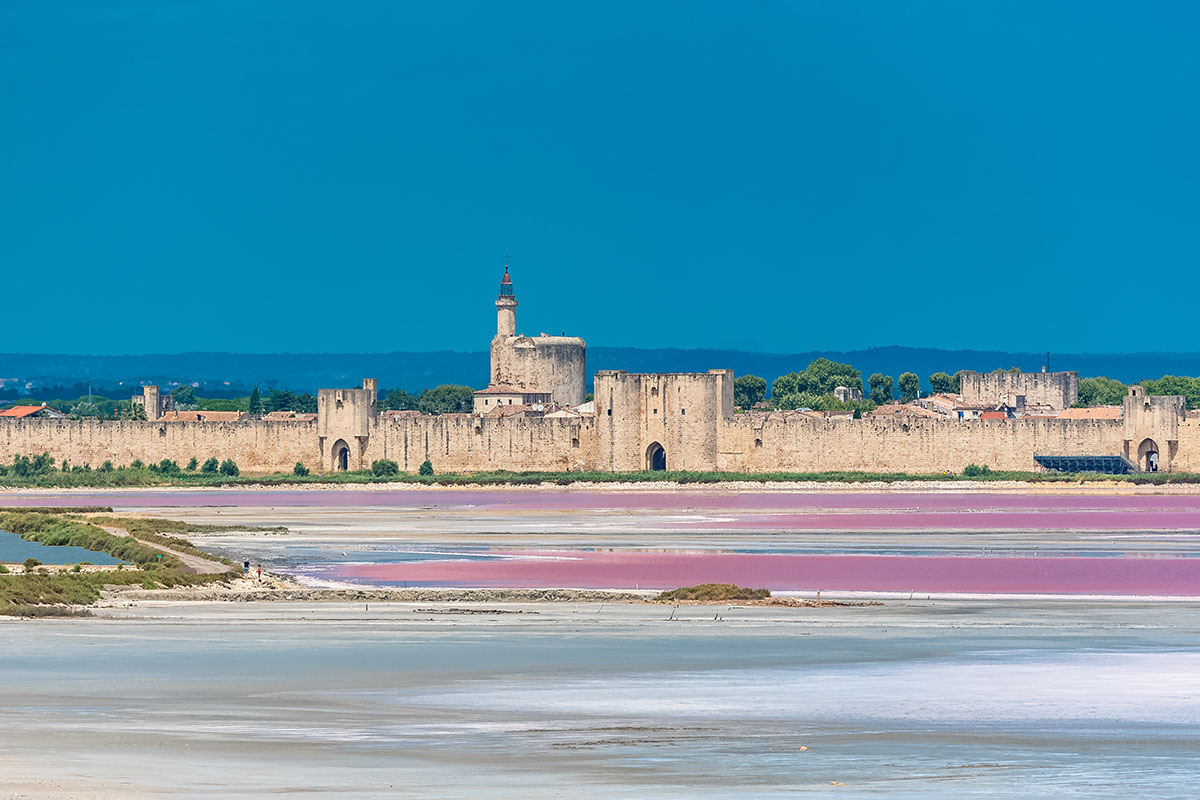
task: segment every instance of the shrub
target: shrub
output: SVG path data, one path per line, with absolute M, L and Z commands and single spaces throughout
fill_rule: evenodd
M 217 457 L 211 457 L 206 460 L 201 468 L 201 473 L 212 474 L 216 474 L 219 469 L 219 463 Z
M 431 462 L 428 458 L 419 466 L 419 474 L 422 476 L 434 476 L 434 469 Z
M 6 565 L 2 564 L 0 564 L 0 574 L 9 574 L 10 570 L 8 569 Z
M 23 566 L 26 572 L 30 571 L 36 567 L 40 566 L 41 562 L 37 558 L 30 557 L 23 562 Z
M 161 474 L 168 475 L 177 474 L 180 470 L 177 463 L 172 460 L 163 458 L 157 466 L 158 470 Z
M 240 471 L 235 462 L 231 459 L 227 459 L 222 462 L 219 467 L 221 474 L 232 477 L 239 475 Z
M 301 462 L 297 462 L 293 469 L 293 474 L 297 476 L 306 476 L 310 474 L 310 470 L 306 467 Z
M 189 461 L 186 467 L 186 470 L 191 471 L 195 471 L 198 467 L 198 460 L 196 457 L 192 457 Z
M 111 460 L 106 460 L 99 469 L 100 472 L 108 473 L 114 470 L 113 464 Z
M 992 475 L 992 470 L 986 465 L 982 466 L 972 463 L 963 469 L 962 473 L 964 477 L 982 477 Z
M 372 473 L 376 476 L 381 477 L 394 476 L 399 474 L 399 467 L 396 461 L 388 459 L 381 459 L 373 462 L 371 468 Z
M 750 589 L 727 583 L 707 583 L 688 587 L 683 587 L 659 594 L 655 599 L 660 602 L 691 601 L 705 602 L 710 601 L 746 600 L 768 599 L 771 595 L 767 589 Z
M 143 462 L 139 459 L 135 459 L 135 460 L 131 462 L 130 467 L 134 469 L 141 469 L 145 466 Z

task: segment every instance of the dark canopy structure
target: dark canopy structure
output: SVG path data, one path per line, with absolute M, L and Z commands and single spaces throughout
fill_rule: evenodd
M 1137 471 L 1136 467 L 1123 456 L 1108 455 L 1094 456 L 1077 456 L 1034 455 L 1034 459 L 1041 466 L 1051 470 L 1074 473 L 1089 472 L 1111 474 L 1129 474 Z

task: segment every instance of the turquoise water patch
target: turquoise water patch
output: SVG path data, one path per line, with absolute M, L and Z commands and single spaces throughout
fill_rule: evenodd
M 70 546 L 50 546 L 35 542 L 27 541 L 14 534 L 0 531 L 0 563 L 20 563 L 31 557 L 50 565 L 72 564 L 84 561 L 99 565 L 112 565 L 124 563 L 120 560 L 105 553 L 92 551 L 80 547 Z

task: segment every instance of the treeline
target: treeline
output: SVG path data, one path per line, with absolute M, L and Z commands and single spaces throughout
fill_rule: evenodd
M 820 358 L 811 362 L 805 370 L 779 376 L 772 382 L 769 406 L 778 409 L 806 408 L 823 411 L 849 411 L 864 412 L 897 400 L 904 403 L 910 402 L 920 396 L 922 389 L 921 377 L 912 372 L 902 372 L 894 383 L 891 376 L 875 373 L 868 377 L 865 386 L 860 371 L 851 365 Z M 734 379 L 734 402 L 739 408 L 746 409 L 766 400 L 767 381 L 760 376 L 746 375 Z M 959 393 L 960 376 L 936 371 L 928 377 L 929 393 Z M 839 400 L 834 393 L 839 386 L 863 393 L 862 399 Z
M 860 371 L 849 365 L 821 358 L 811 362 L 805 370 L 779 376 L 770 384 L 771 390 L 768 399 L 766 379 L 752 374 L 734 378 L 734 402 L 739 408 L 748 409 L 761 401 L 776 409 L 807 408 L 822 411 L 868 411 L 889 402 L 909 403 L 921 396 L 946 393 L 960 393 L 960 377 L 943 372 L 931 373 L 924 383 L 915 372 L 903 372 L 893 381 L 892 376 L 875 373 L 867 378 L 865 385 Z M 1129 385 L 1106 377 L 1089 377 L 1080 380 L 1077 407 L 1120 405 Z M 1149 395 L 1183 395 L 1188 408 L 1200 408 L 1200 378 L 1167 375 L 1161 378 L 1144 380 L 1139 383 Z M 863 400 L 840 401 L 833 392 L 840 386 L 863 392 Z M 996 372 L 1019 372 L 1019 368 L 1011 367 Z
M 285 389 L 271 388 L 265 394 L 256 386 L 248 396 L 233 398 L 207 398 L 198 396 L 192 386 L 184 384 L 176 387 L 169 393 L 177 411 L 233 411 L 258 415 L 279 411 L 316 414 L 318 401 L 312 393 L 295 393 Z M 472 411 L 474 390 L 468 386 L 444 384 L 416 393 L 410 393 L 402 389 L 392 389 L 383 394 L 378 401 L 379 410 L 417 410 L 424 414 L 459 413 Z M 74 418 L 126 419 L 143 417 L 144 411 L 129 399 L 116 400 L 99 395 L 85 395 L 71 399 L 58 398 L 45 401 L 31 397 L 19 398 L 13 402 L 0 404 L 0 409 L 17 405 L 41 405 L 44 401 L 46 406 Z

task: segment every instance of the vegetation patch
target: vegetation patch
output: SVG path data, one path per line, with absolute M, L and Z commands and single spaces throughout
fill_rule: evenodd
M 228 562 L 201 551 L 185 540 L 162 535 L 162 529 L 201 528 L 164 520 L 104 519 L 99 521 L 129 523 L 130 536 L 117 536 L 101 529 L 94 522 L 31 511 L 0 511 L 0 528 L 28 540 L 52 546 L 70 545 L 108 554 L 141 568 L 93 572 L 71 571 L 48 573 L 41 569 L 20 574 L 0 574 L 0 614 L 27 616 L 64 616 L 70 607 L 90 605 L 98 599 L 106 586 L 140 586 L 148 589 L 185 587 L 226 581 L 239 577 L 240 571 Z M 187 572 L 179 558 L 147 545 L 134 536 L 182 553 L 189 553 L 230 565 L 226 572 L 206 575 Z M 28 614 L 31 607 L 46 607 L 61 609 Z
M 687 587 L 683 587 L 660 593 L 654 600 L 662 603 L 680 602 L 711 602 L 765 600 L 772 596 L 767 589 L 751 589 L 727 583 L 707 583 Z

